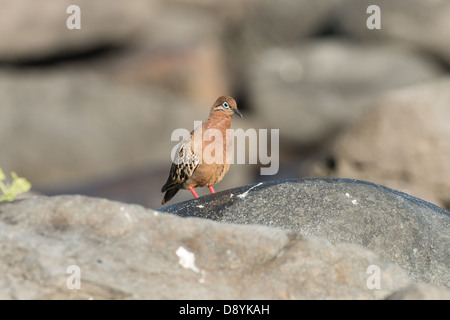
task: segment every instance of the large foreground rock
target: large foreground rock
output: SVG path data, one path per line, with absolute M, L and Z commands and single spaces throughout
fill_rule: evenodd
M 364 299 L 383 298 L 408 285 L 409 281 L 405 272 L 395 265 L 383 262 L 373 253 L 363 247 L 351 244 L 334 244 L 322 239 L 302 236 L 292 232 L 270 227 L 234 225 L 193 218 L 186 219 L 132 205 L 78 196 L 61 196 L 57 197 L 37 197 L 0 205 L 0 299 L 63 299 L 70 298 L 93 299 L 272 299 L 346 299 Z M 374 289 L 369 278 L 374 274 L 370 266 L 380 267 L 381 289 Z M 79 270 L 80 289 L 73 288 Z M 242 203 L 254 197 L 249 195 Z
M 301 234 L 322 237 L 332 242 L 349 242 L 365 246 L 377 253 L 382 259 L 394 262 L 405 270 L 413 280 L 428 282 L 445 287 L 450 287 L 449 231 L 450 227 L 450 212 L 412 196 L 368 182 L 346 179 L 314 179 L 308 179 L 268 182 L 232 189 L 209 196 L 161 208 L 160 210 L 186 217 L 201 217 L 226 222 L 275 226 L 294 230 Z

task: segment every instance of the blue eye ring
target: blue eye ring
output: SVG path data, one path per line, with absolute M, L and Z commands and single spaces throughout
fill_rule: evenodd
M 230 107 L 229 103 L 225 101 L 225 102 L 222 103 L 222 106 L 225 108 L 230 108 Z

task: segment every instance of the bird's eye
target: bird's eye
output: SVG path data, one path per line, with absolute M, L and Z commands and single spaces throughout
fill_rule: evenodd
M 222 106 L 225 108 L 230 108 L 230 107 L 229 103 L 225 101 L 225 102 L 222 103 Z

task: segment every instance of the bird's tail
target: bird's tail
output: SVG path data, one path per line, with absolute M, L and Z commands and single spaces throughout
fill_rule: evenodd
M 179 188 L 170 188 L 172 189 L 168 189 L 165 194 L 161 203 L 161 205 L 162 205 L 168 201 L 170 201 L 175 195 L 179 190 Z

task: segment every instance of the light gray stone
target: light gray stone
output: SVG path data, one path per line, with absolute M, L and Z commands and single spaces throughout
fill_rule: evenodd
M 261 226 L 246 226 L 220 223 L 196 218 L 182 218 L 138 206 L 79 196 L 60 196 L 56 197 L 37 197 L 0 205 L 0 298 L 5 299 L 380 299 L 410 284 L 405 272 L 395 265 L 383 262 L 373 253 L 363 247 L 351 244 L 333 244 L 323 239 L 302 236 L 289 231 Z M 381 289 L 370 289 L 367 284 L 368 278 L 367 267 L 374 264 L 381 269 Z M 80 289 L 70 289 L 67 285 L 75 284 L 70 266 L 80 267 Z
M 357 38 L 361 41 L 376 41 L 380 42 L 384 40 L 393 41 L 407 44 L 411 47 L 420 49 L 431 53 L 450 64 L 450 43 L 448 40 L 448 31 L 450 28 L 450 2 L 443 0 L 428 1 L 416 0 L 350 0 L 344 2 L 336 12 L 335 20 L 343 32 Z M 381 15 L 381 28 L 372 30 L 368 29 L 366 24 L 367 20 L 371 14 L 366 13 L 367 9 L 370 5 L 375 5 L 379 6 Z
M 13 1 L 3 0 L 0 3 L 0 61 L 9 62 L 35 61 L 49 59 L 59 55 L 74 55 L 87 52 L 107 46 L 112 46 L 126 43 L 137 34 L 145 21 L 152 16 L 153 1 L 135 0 L 125 2 L 118 0 L 100 0 L 96 1 L 82 0 L 73 1 L 69 0 L 54 1 L 50 0 L 38 0 L 34 1 L 20 0 Z M 81 29 L 71 30 L 67 28 L 66 21 L 72 13 L 66 13 L 68 7 L 75 4 L 81 8 Z
M 336 164 L 336 176 L 366 180 L 384 184 L 389 181 L 411 187 L 411 189 L 420 189 L 436 198 L 444 206 L 450 205 L 450 142 L 450 79 L 446 77 L 424 83 L 395 90 L 375 100 L 365 114 L 337 141 L 333 152 Z
M 60 70 L 51 69 L 45 72 L 32 71 L 14 72 L 5 72 L 0 75 L 0 103 L 2 107 L 2 115 L 0 119 L 0 161 L 2 169 L 6 172 L 15 171 L 20 175 L 28 179 L 36 190 L 76 187 L 94 181 L 98 181 L 107 176 L 111 178 L 126 173 L 131 173 L 148 168 L 153 164 L 154 168 L 160 163 L 170 164 L 170 152 L 177 142 L 171 142 L 172 131 L 178 128 L 183 128 L 189 131 L 193 129 L 194 121 L 202 111 L 194 112 L 191 102 L 159 88 L 136 85 L 130 86 L 97 74 L 64 69 Z M 159 180 L 154 192 L 158 192 L 161 188 Z M 209 106 L 205 106 L 203 114 L 208 115 Z
M 432 79 L 442 74 L 435 62 L 403 47 L 390 44 L 357 44 L 348 41 L 333 39 L 304 41 L 301 45 L 286 47 L 273 47 L 262 51 L 248 64 L 244 86 L 249 88 L 249 105 L 265 128 L 276 128 L 280 130 L 280 137 L 285 144 L 289 142 L 297 148 L 322 145 L 328 142 L 360 116 L 374 98 L 388 90 Z
M 241 22 L 240 32 L 236 35 L 242 37 L 243 45 L 251 52 L 274 46 L 296 44 L 304 38 L 320 31 L 327 26 L 332 18 L 333 12 L 344 2 L 341 0 L 333 0 L 329 1 L 325 0 L 312 1 L 304 0 L 280 0 L 276 2 L 268 0 L 260 0 L 256 1 L 249 1 L 246 13 Z

